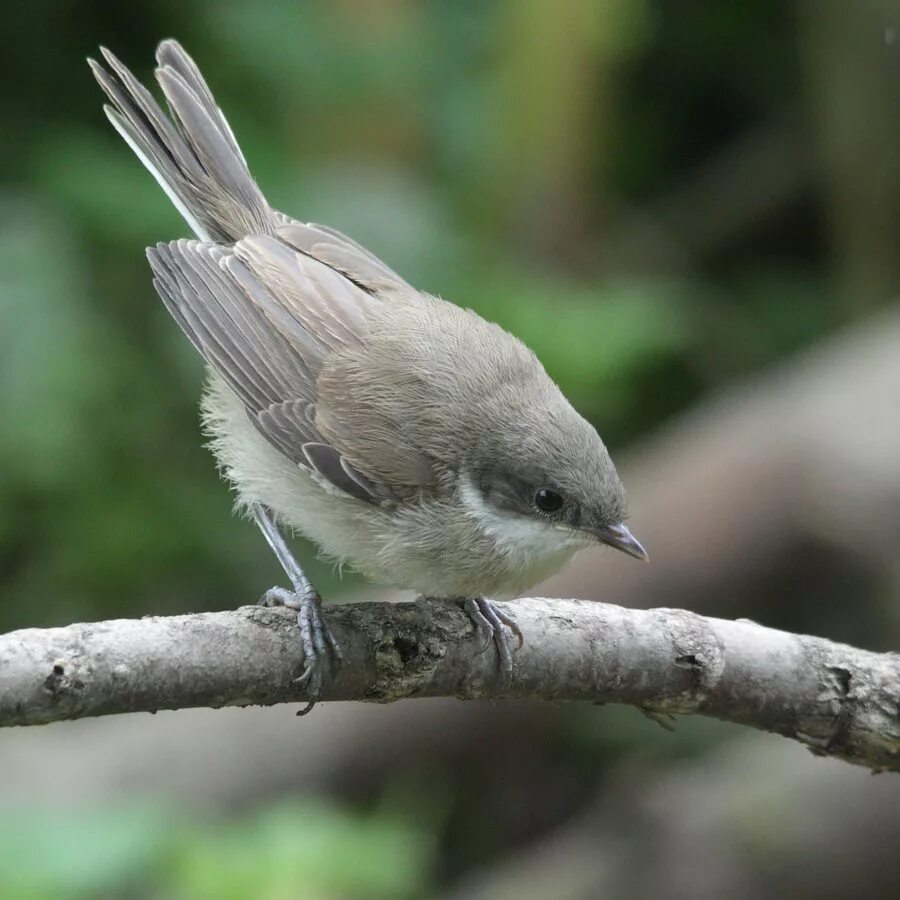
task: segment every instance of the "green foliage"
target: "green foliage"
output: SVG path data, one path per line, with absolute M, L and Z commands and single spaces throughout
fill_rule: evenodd
M 422 883 L 431 848 L 429 838 L 387 818 L 367 820 L 321 804 L 272 806 L 250 822 L 225 824 L 191 834 L 178 849 L 170 882 L 177 892 L 198 898 L 234 900 L 251 896 L 265 898 L 305 898 L 357 896 L 396 898 L 411 896 Z
M 69 810 L 52 807 L 12 807 L 5 805 L 0 812 L 0 894 L 10 900 L 37 900 L 42 897 L 63 900 L 92 897 L 119 889 L 140 877 L 161 860 L 174 836 L 167 818 L 162 811 L 149 805 L 130 804 L 115 807 Z
M 0 334 L 0 419 L 9 425 L 0 431 L 0 476 L 10 488 L 16 484 L 49 491 L 83 475 L 93 449 L 89 410 L 94 384 L 98 393 L 108 388 L 110 375 L 99 352 L 102 346 L 102 328 L 86 296 L 85 268 L 68 231 L 47 211 L 16 197 L 0 198 L 3 226 L 0 232 L 0 271 L 3 279 L 0 294 L 0 320 L 5 324 Z
M 434 848 L 433 835 L 388 812 L 363 815 L 319 801 L 307 800 L 281 803 L 226 823 L 212 823 L 145 803 L 127 803 L 68 811 L 52 807 L 4 808 L 0 813 L 0 895 L 9 900 L 66 900 L 126 893 L 141 884 L 142 896 L 269 900 L 358 896 L 396 898 L 415 896 L 422 890 Z

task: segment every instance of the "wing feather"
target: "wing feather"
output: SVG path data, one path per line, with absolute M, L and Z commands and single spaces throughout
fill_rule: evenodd
M 366 480 L 358 474 L 333 446 L 323 443 L 310 442 L 303 445 L 302 450 L 311 468 L 333 486 L 344 492 L 364 501 L 372 502 L 375 497 L 373 490 L 366 488 Z
M 352 239 L 336 230 L 319 224 L 297 222 L 277 213 L 276 218 L 278 236 L 296 250 L 325 264 L 371 294 L 382 295 L 401 290 L 413 291 L 407 282 L 374 255 Z
M 183 239 L 148 250 L 157 291 L 192 343 L 237 394 L 260 433 L 290 459 L 309 470 L 341 492 L 362 501 L 379 504 L 394 499 L 392 488 L 366 470 L 365 460 L 350 461 L 323 431 L 322 424 L 333 420 L 317 391 L 317 379 L 328 356 L 363 349 L 368 316 L 381 302 L 321 262 L 267 236 L 253 236 L 232 247 Z M 398 454 L 415 460 L 414 448 L 405 448 L 398 437 Z
M 162 298 L 179 323 L 208 362 L 222 374 L 248 408 L 255 411 L 275 401 L 277 393 L 273 386 L 266 383 L 263 360 L 247 353 L 248 342 L 234 334 L 234 326 L 217 299 L 196 271 L 199 253 L 187 241 L 168 245 L 163 244 L 147 252 L 158 284 L 163 287 Z

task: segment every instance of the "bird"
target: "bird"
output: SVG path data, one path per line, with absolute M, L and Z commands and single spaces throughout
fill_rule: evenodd
M 292 218 L 272 208 L 255 181 L 231 128 L 196 64 L 175 39 L 157 45 L 155 75 L 169 112 L 113 53 L 101 46 L 102 62 L 87 60 L 107 99 L 105 115 L 179 211 L 195 237 L 158 243 L 146 250 L 155 289 L 168 311 L 206 363 L 207 379 L 201 402 L 202 425 L 219 468 L 235 493 L 237 511 L 255 520 L 292 584 L 267 590 L 260 602 L 296 612 L 305 667 L 298 680 L 310 710 L 320 696 L 327 669 L 338 672 L 344 655 L 323 614 L 321 598 L 291 550 L 285 534 L 302 533 L 326 558 L 351 566 L 374 582 L 462 603 L 487 647 L 496 646 L 499 673 L 508 684 L 524 635 L 502 603 L 556 572 L 577 550 L 600 543 L 645 560 L 648 554 L 626 525 L 626 493 L 599 433 L 570 404 L 532 351 L 508 332 L 467 309 L 416 289 L 368 250 L 334 228 Z

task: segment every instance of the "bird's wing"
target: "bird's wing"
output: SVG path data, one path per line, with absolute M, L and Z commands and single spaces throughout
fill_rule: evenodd
M 252 422 L 266 439 L 289 459 L 317 474 L 322 481 L 360 500 L 378 504 L 396 499 L 393 483 L 352 450 L 353 436 L 343 433 L 336 442 L 320 422 L 329 420 L 328 401 L 320 395 L 317 382 L 327 359 L 357 353 L 363 348 L 370 318 L 377 314 L 381 301 L 323 262 L 302 253 L 272 236 L 251 236 L 230 247 L 184 239 L 147 250 L 157 291 L 191 342 L 241 399 Z M 397 436 L 398 459 L 407 459 L 409 469 L 398 473 L 404 491 L 431 473 L 425 459 Z
M 414 290 L 407 282 L 364 247 L 335 229 L 314 223 L 302 223 L 276 212 L 277 235 L 295 249 L 324 263 L 370 293 L 386 296 L 395 291 Z

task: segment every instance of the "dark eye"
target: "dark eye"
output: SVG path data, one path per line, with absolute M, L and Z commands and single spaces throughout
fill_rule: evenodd
M 534 498 L 534 502 L 538 509 L 546 513 L 551 513 L 559 511 L 562 507 L 563 503 L 563 499 L 560 494 L 552 490 L 545 488 L 541 488 L 535 492 Z

